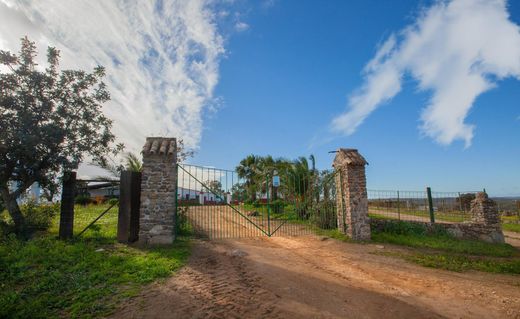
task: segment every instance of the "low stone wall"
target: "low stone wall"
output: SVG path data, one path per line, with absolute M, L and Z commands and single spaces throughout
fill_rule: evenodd
M 381 232 L 391 228 L 395 228 L 397 224 L 403 222 L 423 225 L 427 230 L 428 232 L 435 233 L 440 230 L 444 230 L 449 234 L 456 238 L 463 239 L 467 239 L 480 240 L 492 243 L 504 243 L 504 237 L 500 226 L 475 223 L 461 223 L 453 224 L 439 223 L 433 224 L 425 222 L 411 221 L 402 221 L 386 219 L 371 219 L 370 223 L 372 232 Z

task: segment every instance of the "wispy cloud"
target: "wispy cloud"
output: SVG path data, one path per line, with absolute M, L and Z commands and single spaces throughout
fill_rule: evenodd
M 249 29 L 249 25 L 246 23 L 240 21 L 236 23 L 234 27 L 237 32 L 241 32 L 245 31 Z
M 40 1 L 31 0 L 20 2 L 0 0 L 0 45 L 1 49 L 18 50 L 20 38 L 25 34 L 37 42 L 41 56 L 45 57 L 46 45 L 53 45 L 62 50 L 63 67 L 90 69 L 97 64 L 107 67 L 107 80 L 113 100 L 105 106 L 104 112 L 114 120 L 114 132 L 132 150 L 140 150 L 145 136 L 162 135 L 183 137 L 188 146 L 196 147 L 200 140 L 203 127 L 202 114 L 214 100 L 213 92 L 219 78 L 219 60 L 224 53 L 223 38 L 219 33 L 216 25 L 219 14 L 213 12 L 210 2 L 205 0 L 173 1 Z
M 495 86 L 498 80 L 508 77 L 520 78 L 520 36 L 519 27 L 510 20 L 506 0 L 454 0 L 437 2 L 429 8 L 425 8 L 414 23 L 400 32 L 392 35 L 379 48 L 375 56 L 364 68 L 364 84 L 349 96 L 347 111 L 334 119 L 332 123 L 333 130 L 348 135 L 354 133 L 370 113 L 383 103 L 387 102 L 400 92 L 403 75 L 409 74 L 418 81 L 419 89 L 432 92 L 432 97 L 422 112 L 420 129 L 426 135 L 445 145 L 457 140 L 463 140 L 468 147 L 471 143 L 475 126 L 464 122 L 475 100 L 479 95 Z

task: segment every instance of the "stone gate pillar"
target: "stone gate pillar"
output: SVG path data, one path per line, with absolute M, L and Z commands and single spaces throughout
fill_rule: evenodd
M 356 149 L 346 149 L 342 148 L 337 151 L 333 166 L 337 172 L 336 177 L 336 200 L 338 229 L 355 240 L 370 240 L 371 236 L 369 219 L 368 214 L 368 202 L 366 184 L 365 166 L 369 163 L 360 155 Z
M 176 162 L 177 151 L 176 138 L 148 137 L 142 151 L 143 159 L 141 186 L 139 243 L 144 244 L 171 244 L 175 238 L 175 214 L 177 169 Z

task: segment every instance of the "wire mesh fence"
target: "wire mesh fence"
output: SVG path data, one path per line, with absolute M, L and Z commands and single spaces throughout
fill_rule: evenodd
M 80 179 L 76 180 L 76 190 L 74 216 L 74 235 L 86 237 L 95 236 L 100 237 L 108 237 L 115 236 L 117 231 L 118 213 L 118 206 L 120 191 L 120 179 L 97 178 L 95 179 Z
M 475 197 L 476 191 L 464 192 L 445 192 L 411 191 L 389 190 L 368 190 L 368 198 L 369 214 L 370 218 L 393 219 L 408 221 L 433 222 L 442 223 L 454 223 L 471 221 L 470 206 L 472 201 Z

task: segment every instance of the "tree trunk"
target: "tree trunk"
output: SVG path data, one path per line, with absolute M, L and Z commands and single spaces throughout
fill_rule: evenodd
M 9 193 L 9 190 L 7 186 L 3 186 L 1 190 L 1 194 L 4 202 L 9 213 L 14 223 L 15 227 L 15 231 L 18 235 L 22 232 L 25 224 L 25 219 L 21 212 L 15 196 Z

